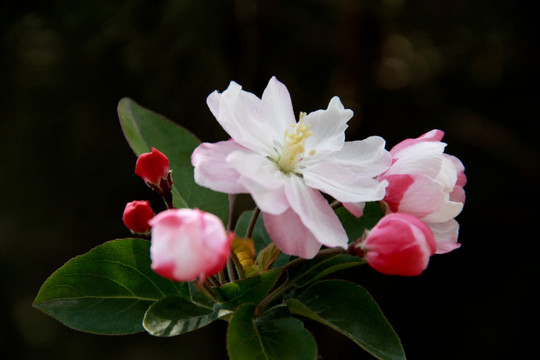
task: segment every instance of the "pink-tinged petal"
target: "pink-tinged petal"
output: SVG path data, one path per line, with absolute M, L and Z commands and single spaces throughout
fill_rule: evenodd
M 330 162 L 319 162 L 303 170 L 303 178 L 306 185 L 330 195 L 338 201 L 347 202 L 374 201 L 382 200 L 385 195 L 386 182 L 380 182 L 376 179 L 365 176 L 361 176 L 352 170 Z
M 445 192 L 442 190 L 441 185 L 429 177 L 421 175 L 407 175 L 414 180 L 407 188 L 403 194 L 396 211 L 399 212 L 411 214 L 421 218 L 435 212 L 442 207 L 445 201 Z M 387 195 L 390 199 L 393 195 L 392 192 L 395 191 L 397 196 L 403 189 L 400 187 L 405 185 L 405 180 L 398 175 L 396 188 L 393 187 L 394 180 L 394 176 L 384 177 L 390 184 L 387 189 Z M 391 210 L 396 204 L 389 203 Z
M 457 202 L 464 204 L 466 199 L 466 197 L 465 192 L 463 188 L 459 186 L 456 186 L 450 194 L 450 198 L 449 196 L 450 201 Z
M 463 207 L 463 203 L 450 201 L 444 201 L 439 208 L 435 211 L 426 216 L 420 218 L 427 223 L 438 223 L 445 222 L 457 216 L 462 211 Z
M 306 186 L 301 178 L 296 176 L 291 176 L 289 180 L 285 185 L 285 192 L 291 207 L 301 220 L 304 225 L 308 228 L 320 244 L 330 247 L 338 247 L 347 248 L 348 237 L 341 223 L 325 198 L 317 191 Z
M 251 150 L 259 152 L 263 150 L 269 153 L 273 150 L 273 139 L 267 135 L 272 134 L 272 130 L 259 113 L 260 100 L 254 95 L 248 92 L 242 90 L 241 86 L 235 82 L 231 82 L 228 88 L 222 93 L 213 92 L 207 99 L 207 104 L 219 123 L 228 134 L 237 142 L 241 145 Z
M 316 153 L 315 156 L 323 156 L 341 149 L 345 141 L 344 131 L 348 127 L 347 122 L 353 115 L 353 111 L 345 108 L 338 97 L 334 97 L 330 100 L 327 110 L 318 110 L 310 113 L 305 117 L 304 122 L 309 127 L 312 134 L 306 141 L 306 154 L 315 149 Z
M 366 202 L 361 202 L 353 203 L 343 202 L 342 204 L 351 214 L 357 218 L 360 218 L 363 214 Z
M 406 148 L 400 152 L 397 156 L 391 151 L 394 161 L 390 169 L 384 175 L 397 174 L 422 174 L 434 178 L 438 175 L 442 165 L 443 160 L 442 153 L 443 153 L 445 144 L 438 142 L 423 142 L 417 144 L 414 146 Z
M 257 205 L 262 211 L 277 215 L 289 208 L 289 204 L 286 198 L 284 190 L 284 185 L 287 179 L 286 175 L 279 171 L 275 163 L 265 157 L 260 156 L 256 154 L 238 151 L 230 154 L 227 158 L 227 162 L 229 162 L 241 176 L 238 181 L 252 196 Z
M 385 140 L 377 136 L 372 136 L 363 140 L 348 142 L 344 143 L 343 147 L 339 150 L 323 158 L 317 158 L 316 153 L 312 159 L 326 162 L 330 162 L 350 169 L 365 177 L 375 177 L 387 170 L 390 166 L 392 162 L 391 154 L 385 150 Z M 306 162 L 308 167 L 311 162 Z
M 195 182 L 200 185 L 211 189 L 215 191 L 227 193 L 231 194 L 244 193 L 248 192 L 246 188 L 237 181 L 240 175 L 226 160 L 227 156 L 232 152 L 239 151 L 249 151 L 233 140 L 214 143 L 203 143 L 196 148 L 192 154 L 191 161 L 194 168 L 194 174 Z
M 427 224 L 433 232 L 437 247 L 436 254 L 445 254 L 458 248 L 462 245 L 457 242 L 459 230 L 459 225 L 457 221 L 452 219 L 445 222 L 439 223 L 429 223 Z
M 457 179 L 456 186 L 463 187 L 467 184 L 467 179 L 465 173 L 464 174 L 465 169 L 463 163 L 456 157 L 451 155 L 445 154 L 442 155 L 452 161 L 456 169 L 457 175 Z
M 437 142 L 441 141 L 444 135 L 444 131 L 435 129 L 428 132 L 415 139 L 406 139 L 402 141 L 396 145 L 391 149 L 391 153 L 394 155 L 409 147 L 410 147 L 422 142 Z
M 321 245 L 306 226 L 302 222 L 296 213 L 290 209 L 279 215 L 273 215 L 266 213 L 263 214 L 265 226 L 271 238 L 276 245 L 283 253 L 307 259 L 313 258 L 318 252 L 321 247 Z
M 386 195 L 384 199 L 388 205 L 391 212 L 397 212 L 400 204 L 405 194 L 405 193 L 414 182 L 414 176 L 407 174 L 399 174 L 397 175 L 390 175 L 385 178 L 389 184 L 386 189 Z
M 274 77 L 272 77 L 262 95 L 259 108 L 261 117 L 269 124 L 275 139 L 282 139 L 286 129 L 290 129 L 290 125 L 296 124 L 296 121 L 290 95 L 285 85 L 280 82 Z

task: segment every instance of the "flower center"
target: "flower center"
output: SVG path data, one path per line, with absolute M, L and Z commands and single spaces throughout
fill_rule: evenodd
M 278 167 L 285 173 L 289 173 L 292 172 L 303 158 L 305 150 L 305 141 L 313 134 L 310 130 L 310 126 L 304 124 L 304 119 L 307 113 L 301 112 L 299 118 L 298 124 L 290 124 L 293 129 L 290 133 L 286 128 L 284 135 L 284 145 L 280 156 L 277 162 Z M 316 150 L 311 150 L 310 155 L 314 154 Z

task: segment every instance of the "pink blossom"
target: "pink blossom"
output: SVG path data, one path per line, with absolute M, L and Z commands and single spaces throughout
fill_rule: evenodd
M 169 162 L 168 158 L 163 153 L 152 147 L 152 152 L 141 154 L 137 160 L 135 173 L 143 179 L 147 185 L 162 195 L 165 193 L 170 191 L 172 185 L 172 181 L 170 173 Z
M 379 137 L 371 137 L 361 141 L 345 142 L 344 132 L 353 113 L 344 107 L 338 97 L 332 98 L 326 110 L 319 110 L 308 114 L 300 113 L 298 123 L 295 118 L 289 92 L 274 76 L 269 82 L 261 98 L 242 90 L 241 86 L 232 81 L 223 93 L 213 92 L 207 99 L 208 106 L 220 124 L 233 139 L 212 144 L 203 143 L 192 153 L 192 163 L 195 168 L 195 181 L 199 184 L 224 193 L 250 193 L 263 214 L 266 228 L 278 248 L 285 253 L 311 259 L 322 246 L 347 248 L 348 239 L 342 225 L 322 193 L 326 193 L 338 201 L 356 202 L 381 200 L 384 196 L 386 183 L 376 180 L 377 176 L 389 168 L 391 157 L 384 147 L 385 141 Z
M 198 279 L 201 283 L 209 276 L 216 274 L 224 268 L 231 251 L 231 244 L 234 234 L 228 234 L 221 220 L 213 214 L 196 209 L 187 209 L 173 209 L 164 211 L 155 216 L 150 222 L 152 226 L 150 254 L 153 271 L 166 278 L 177 281 L 190 281 Z
M 134 201 L 127 203 L 123 213 L 122 219 L 126 227 L 130 229 L 134 233 L 139 233 L 144 234 L 149 232 L 152 227 L 148 224 L 149 220 L 153 218 L 154 213 L 148 201 Z
M 388 181 L 385 200 L 390 211 L 412 214 L 426 223 L 434 233 L 437 244 L 437 253 L 445 253 L 453 250 L 461 246 L 457 241 L 459 226 L 454 219 L 462 210 L 465 199 L 465 194 L 463 187 L 466 183 L 463 164 L 455 157 L 444 153 L 445 143 L 441 142 L 445 132 L 438 130 L 433 130 L 415 139 L 406 139 L 395 146 L 389 151 L 392 155 L 392 166 L 380 178 Z
M 355 247 L 357 254 L 364 256 L 369 265 L 376 270 L 382 273 L 389 275 L 416 276 L 423 272 L 428 265 L 430 256 L 434 254 L 436 250 L 436 244 L 432 233 L 429 227 L 423 222 L 416 217 L 408 214 L 400 213 L 393 213 L 384 216 L 368 234 L 365 240 Z

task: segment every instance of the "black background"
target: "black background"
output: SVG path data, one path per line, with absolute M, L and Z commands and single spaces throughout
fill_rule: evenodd
M 0 267 L 1 273 L 0 352 L 12 359 L 225 359 L 225 322 L 180 337 L 162 339 L 143 334 L 121 337 L 97 336 L 70 330 L 30 306 L 42 282 L 67 260 L 111 239 L 129 236 L 120 219 L 125 203 L 134 199 L 157 199 L 134 173 L 135 157 L 124 140 L 116 115 L 117 102 L 125 95 L 181 124 L 207 142 L 226 138 L 205 104 L 206 96 L 215 89 L 224 90 L 232 79 L 259 96 L 273 74 L 288 86 L 296 112 L 325 108 L 333 94 L 356 113 L 346 134 L 349 140 L 381 134 L 390 146 L 438 127 L 446 132 L 447 151 L 463 160 L 468 178 L 466 207 L 459 217 L 461 249 L 434 257 L 422 276 L 409 278 L 383 276 L 366 267 L 340 274 L 368 288 L 400 336 L 409 359 L 533 359 L 540 334 L 532 310 L 538 305 L 537 232 L 538 213 L 539 155 L 534 123 L 538 121 L 537 93 L 539 56 L 534 13 L 522 1 L 410 0 L 352 1 L 260 1 L 240 0 L 162 1 L 56 0 L 39 2 L 3 1 L 0 6 L 1 51 L 0 62 Z M 309 322 L 305 323 L 318 340 L 321 359 L 372 358 L 346 338 Z

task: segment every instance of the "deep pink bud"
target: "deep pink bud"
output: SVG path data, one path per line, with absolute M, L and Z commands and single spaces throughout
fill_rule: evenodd
M 190 281 L 198 279 L 201 283 L 209 276 L 216 274 L 224 268 L 230 255 L 231 249 L 231 244 L 234 234 L 227 232 L 221 220 L 213 214 L 196 209 L 189 209 L 183 208 L 163 211 L 151 220 L 152 229 L 150 255 L 152 262 L 151 268 L 162 277 L 177 281 Z
M 430 256 L 434 254 L 436 250 L 436 245 L 433 234 L 429 227 L 423 222 L 416 217 L 405 213 L 394 213 L 384 216 L 369 233 L 364 241 L 359 246 L 359 251 L 364 255 L 366 260 L 371 267 L 380 272 L 389 275 L 415 276 L 421 274 L 428 264 Z
M 169 160 L 165 155 L 153 147 L 151 152 L 142 154 L 137 158 L 135 173 L 143 179 L 146 183 L 149 186 L 159 193 L 162 194 L 171 190 L 172 180 L 170 175 Z
M 148 222 L 148 221 L 154 217 L 154 213 L 148 201 L 133 201 L 128 203 L 127 203 L 123 213 L 122 219 L 126 227 L 127 227 L 134 233 L 147 233 L 150 231 L 151 227 Z

